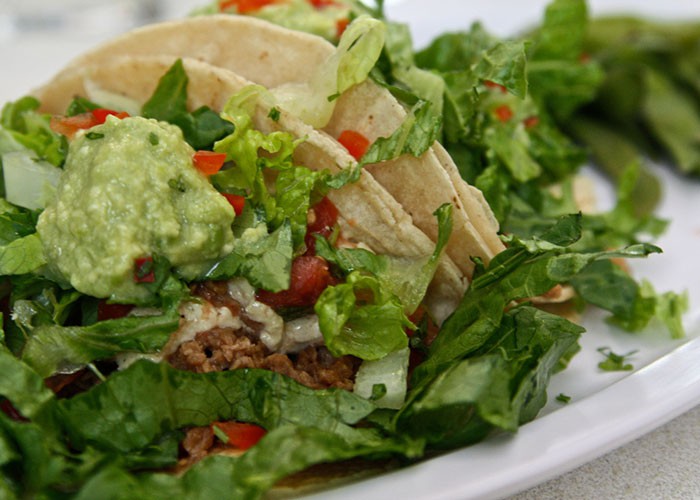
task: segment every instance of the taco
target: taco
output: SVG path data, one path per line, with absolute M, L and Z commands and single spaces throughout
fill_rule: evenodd
M 70 438 L 52 445 L 137 457 L 157 438 L 175 440 L 179 453 L 166 446 L 167 460 L 143 456 L 145 467 L 188 474 L 202 458 L 215 454 L 240 454 L 270 432 L 290 446 L 297 439 L 314 441 L 313 433 L 336 451 L 282 460 L 276 479 L 316 463 L 363 456 L 372 445 L 380 458 L 397 452 L 416 453 L 418 444 L 376 441 L 375 433 L 351 427 L 375 407 L 399 408 L 404 402 L 411 360 L 433 336 L 435 325 L 453 311 L 468 285 L 457 267 L 443 252 L 452 224 L 449 204 L 436 210 L 440 233 L 437 245 L 416 227 L 400 205 L 335 140 L 274 106 L 267 90 L 226 69 L 195 60 L 161 56 L 129 56 L 75 68 L 4 110 L 16 117 L 2 132 L 8 215 L 29 226 L 13 244 L 22 255 L 18 266 L 1 265 L 8 284 L 12 321 L 6 336 L 30 381 L 40 377 L 56 396 L 44 395 Z M 34 420 L 35 412 L 18 399 L 17 413 Z M 132 406 L 139 409 L 136 428 L 126 423 Z M 40 197 L 20 188 L 29 184 L 42 190 Z M 99 419 L 84 404 L 113 416 Z M 246 452 L 247 461 L 262 453 L 269 462 L 270 452 Z M 41 303 L 54 313 L 31 313 Z M 25 175 L 20 183 L 8 176 L 13 170 Z M 26 141 L 24 134 L 36 133 L 42 140 Z M 117 385 L 136 384 L 124 392 Z M 113 402 L 91 403 L 105 396 Z M 35 128 L 19 126 L 29 119 Z
M 273 91 L 282 102 L 289 96 L 299 102 L 298 95 L 314 95 L 324 100 L 323 91 L 327 89 L 329 66 L 341 73 L 343 52 L 356 51 L 355 58 L 372 57 L 372 45 L 381 47 L 381 36 L 373 32 L 374 26 L 352 32 L 353 24 L 344 34 L 337 48 L 321 37 L 284 28 L 256 18 L 221 14 L 197 17 L 147 26 L 115 39 L 81 56 L 71 63 L 65 71 L 107 60 L 112 57 L 161 54 L 193 58 L 230 70 Z M 364 168 L 395 198 L 410 215 L 415 225 L 436 242 L 437 228 L 432 212 L 441 204 L 447 202 L 453 205 L 454 228 L 445 250 L 466 277 L 470 278 L 474 268 L 473 256 L 487 262 L 505 247 L 498 236 L 498 223 L 481 192 L 464 181 L 452 159 L 437 142 L 419 157 L 407 154 L 374 163 L 364 164 Z M 349 86 L 334 100 L 331 114 L 327 118 L 319 118 L 318 106 L 310 110 L 292 106 L 293 113 L 337 139 L 346 131 L 354 131 L 371 142 L 391 136 L 407 118 L 407 111 L 388 91 L 364 76 L 356 85 Z M 358 41 L 369 38 L 364 48 Z

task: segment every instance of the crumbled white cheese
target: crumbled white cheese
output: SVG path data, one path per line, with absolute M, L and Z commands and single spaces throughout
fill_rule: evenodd
M 160 362 L 167 356 L 175 352 L 180 345 L 194 339 L 197 333 L 217 328 L 228 328 L 239 329 L 244 326 L 239 316 L 234 316 L 229 308 L 225 307 L 218 308 L 207 302 L 186 302 L 181 305 L 179 310 L 181 317 L 180 325 L 177 331 L 172 334 L 167 343 L 160 352 L 151 354 L 133 353 L 121 353 L 115 357 L 120 369 L 124 369 L 139 359 L 148 359 L 155 362 Z
M 269 306 L 255 299 L 255 288 L 244 278 L 235 278 L 228 282 L 228 293 L 241 307 L 241 313 L 248 319 L 260 326 L 254 330 L 267 348 L 274 352 L 291 353 L 298 352 L 310 345 L 323 344 L 323 338 L 316 315 L 310 315 L 286 322 Z M 153 354 L 123 353 L 117 356 L 117 362 L 121 370 L 139 359 L 149 359 L 158 363 L 177 350 L 183 343 L 193 340 L 198 333 L 217 328 L 245 329 L 250 332 L 252 328 L 243 321 L 240 316 L 235 316 L 228 307 L 216 307 L 205 301 L 184 302 L 180 307 L 181 322 L 178 330 L 173 333 L 161 352 Z
M 315 314 L 288 321 L 284 326 L 283 340 L 279 350 L 284 353 L 293 353 L 298 352 L 311 345 L 318 345 L 323 343 L 323 338 L 319 324 L 318 318 Z
M 282 341 L 284 330 L 284 322 L 282 318 L 274 312 L 274 310 L 267 305 L 257 301 L 253 301 L 245 307 L 245 313 L 250 319 L 262 325 L 262 327 L 259 332 L 259 339 L 272 351 L 277 351 Z
M 248 281 L 242 278 L 237 278 L 229 281 L 228 286 L 229 295 L 240 304 L 247 317 L 263 326 L 259 332 L 259 337 L 264 344 L 272 351 L 277 351 L 281 343 L 284 330 L 284 321 L 272 308 L 262 303 L 255 300 L 255 291 Z

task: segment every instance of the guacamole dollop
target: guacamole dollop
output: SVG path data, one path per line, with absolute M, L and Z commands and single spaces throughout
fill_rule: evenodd
M 234 217 L 233 207 L 212 186 L 206 177 L 195 169 L 192 162 L 193 150 L 184 140 L 179 128 L 166 123 L 140 117 L 124 118 L 109 117 L 105 123 L 77 136 L 70 146 L 64 170 L 57 187 L 55 197 L 49 201 L 38 221 L 37 228 L 50 268 L 65 278 L 80 292 L 100 298 L 109 298 L 118 302 L 141 303 L 151 298 L 147 287 L 134 278 L 135 261 L 156 255 L 168 259 L 176 272 L 186 279 L 194 278 L 216 260 L 231 251 L 234 238 L 231 227 Z

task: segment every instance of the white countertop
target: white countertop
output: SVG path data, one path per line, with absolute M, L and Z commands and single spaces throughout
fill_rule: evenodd
M 510 500 L 571 499 L 654 499 L 658 498 L 675 499 L 700 498 L 700 475 L 697 468 L 700 463 L 700 407 L 696 407 L 638 439 L 627 444 L 570 472 L 511 497 Z M 64 34 L 58 38 L 53 34 L 46 35 L 34 34 L 30 36 L 0 36 L 0 65 L 5 69 L 0 77 L 0 102 L 16 99 L 45 81 L 71 58 L 106 36 L 109 32 L 105 31 L 101 34 L 86 35 L 78 33 Z M 180 4 L 175 13 L 185 11 L 186 7 Z M 2 34 L 2 20 L 0 16 L 0 35 Z
M 512 496 L 508 500 L 579 500 L 590 499 L 623 500 L 644 500 L 649 499 L 684 500 L 700 498 L 700 476 L 697 471 L 700 460 L 700 407 L 696 407 L 648 434 L 568 473 Z

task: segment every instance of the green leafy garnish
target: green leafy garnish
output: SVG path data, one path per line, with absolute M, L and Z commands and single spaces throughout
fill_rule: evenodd
M 602 347 L 597 349 L 605 358 L 605 360 L 598 363 L 598 367 L 602 370 L 607 371 L 632 371 L 634 368 L 632 364 L 627 362 L 629 358 L 639 351 L 634 350 L 622 355 L 614 353 L 609 347 Z
M 177 60 L 160 80 L 156 89 L 152 95 L 142 108 L 142 116 L 149 118 L 153 118 L 171 123 L 178 126 L 182 131 L 186 141 L 196 150 L 211 149 L 215 142 L 233 132 L 233 125 L 228 121 L 221 118 L 219 114 L 206 107 L 202 107 L 192 112 L 187 111 L 187 88 L 189 80 L 181 60 Z

